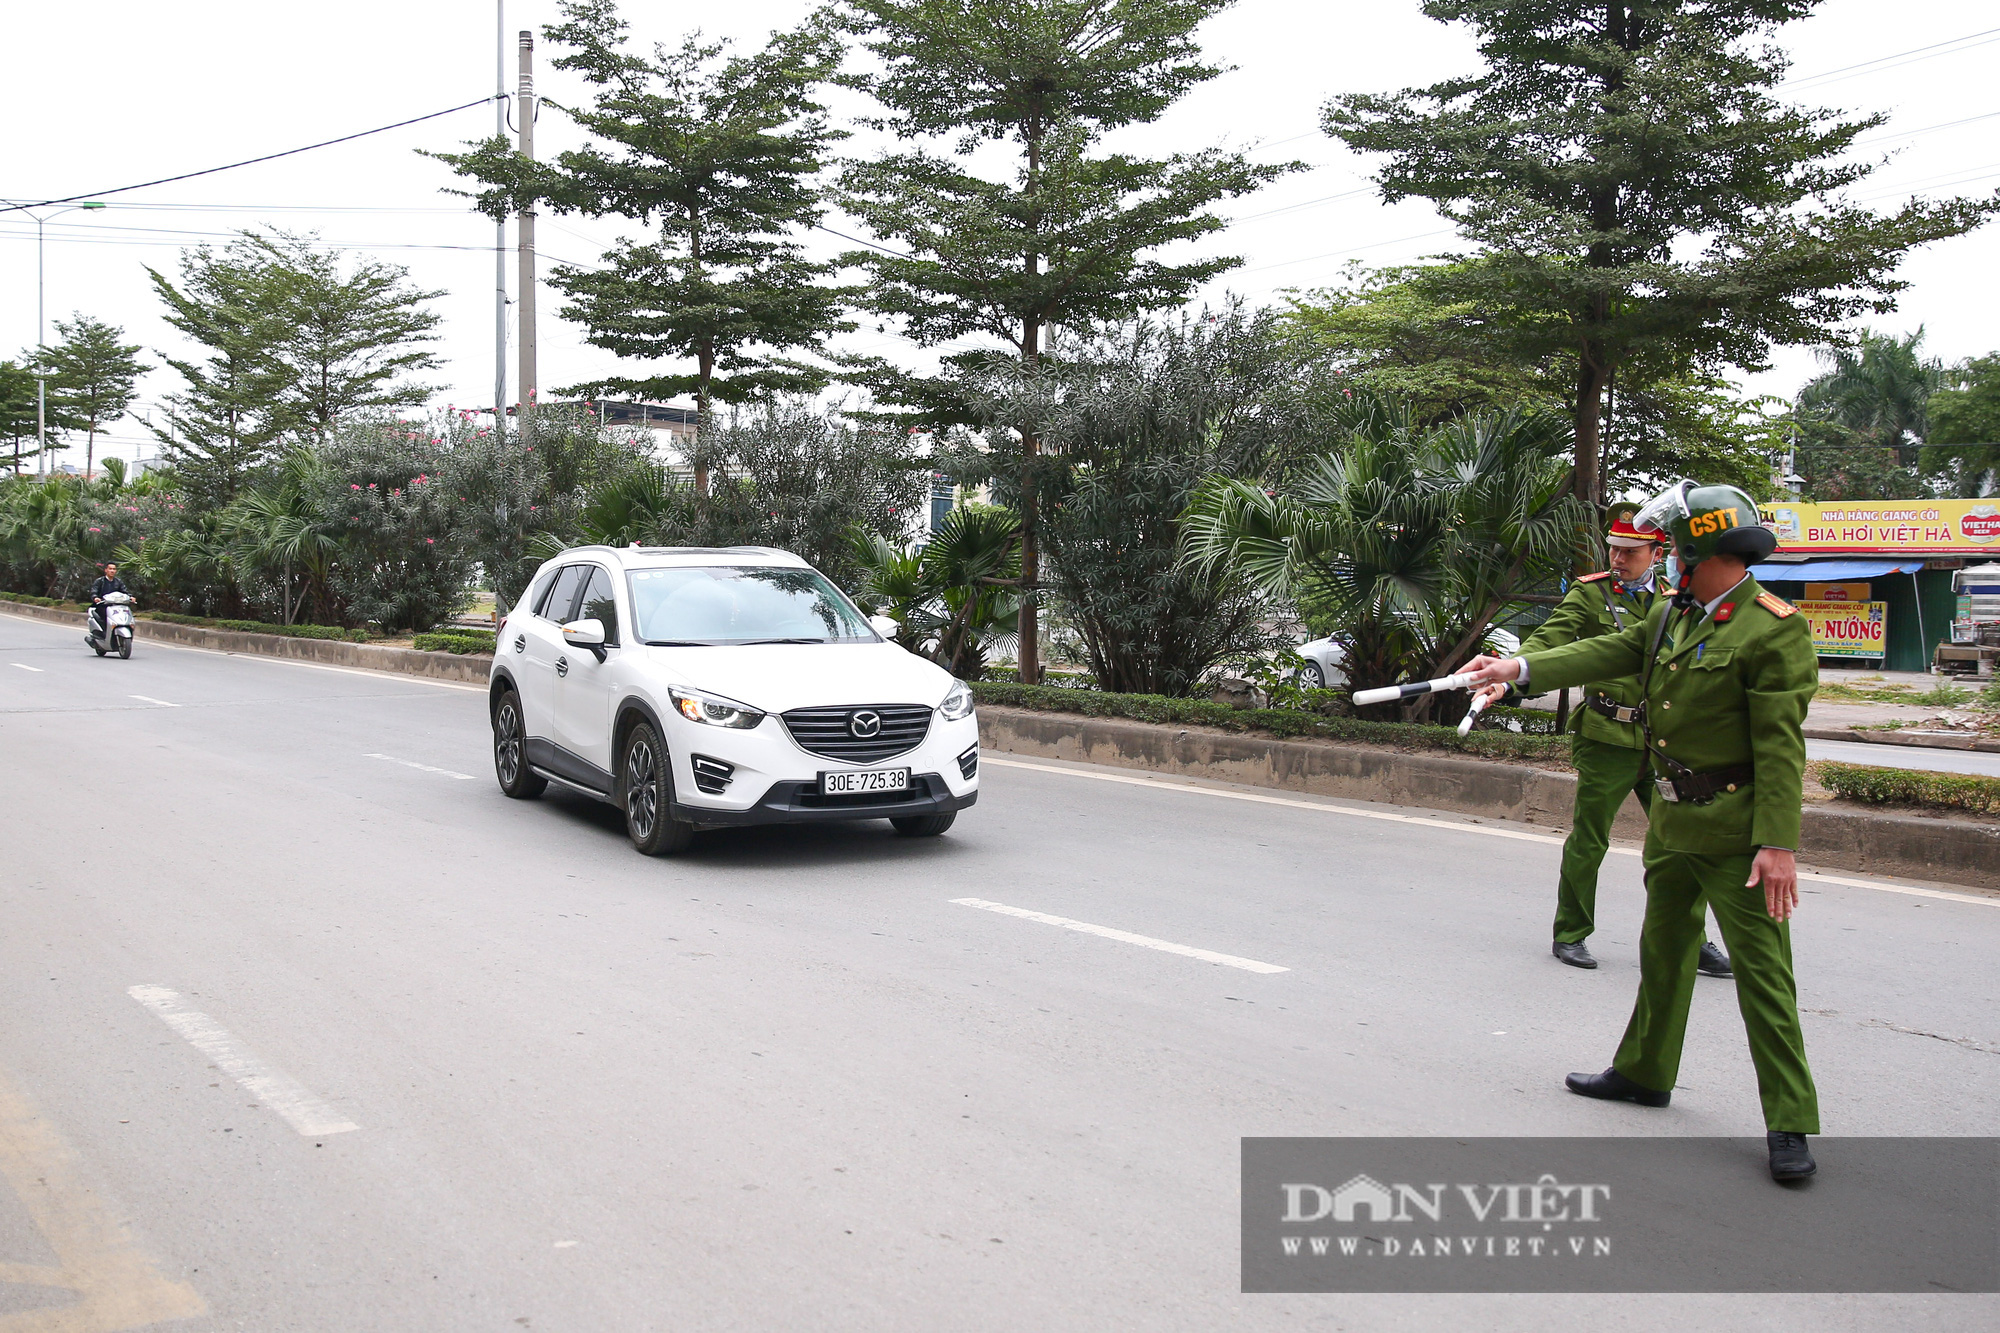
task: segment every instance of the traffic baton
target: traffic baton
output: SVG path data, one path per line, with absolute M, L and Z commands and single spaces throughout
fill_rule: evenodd
M 1361 706 L 1390 702 L 1448 690 L 1471 688 L 1476 682 L 1471 672 L 1446 677 L 1355 692 L 1351 697 L 1352 703 Z
M 1467 736 L 1472 728 L 1478 716 L 1487 707 L 1487 700 L 1482 697 L 1475 697 L 1468 712 L 1457 727 L 1457 734 L 1461 737 Z

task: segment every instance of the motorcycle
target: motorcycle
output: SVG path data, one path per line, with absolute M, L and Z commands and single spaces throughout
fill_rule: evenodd
M 132 606 L 135 600 L 127 593 L 113 592 L 106 595 L 89 616 L 87 622 L 86 642 L 100 658 L 115 650 L 121 659 L 130 659 L 134 638 Z

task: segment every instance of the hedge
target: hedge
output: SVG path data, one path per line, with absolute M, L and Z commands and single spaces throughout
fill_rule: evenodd
M 1844 764 L 1828 761 L 1818 761 L 1815 774 L 1820 784 L 1839 797 L 1868 804 L 1899 805 L 1961 810 L 1983 814 L 2000 813 L 2000 778 Z
M 454 629 L 432 633 L 416 634 L 413 639 L 413 646 L 420 651 L 440 651 L 454 654 L 495 653 L 497 640 L 494 632 L 469 629 Z
M 81 609 L 81 604 L 58 599 L 8 592 L 0 592 L 0 600 L 39 606 L 74 610 Z
M 999 706 L 1134 720 L 1153 723 L 1208 726 L 1238 732 L 1255 732 L 1285 738 L 1315 738 L 1412 748 L 1441 749 L 1492 757 L 1515 758 L 1567 764 L 1570 744 L 1565 735 L 1525 734 L 1502 729 L 1476 729 L 1463 739 L 1450 727 L 1393 723 L 1329 716 L 1288 709 L 1240 709 L 1204 700 L 981 681 L 970 685 L 979 702 Z
M 139 613 L 140 618 L 176 624 L 240 632 L 267 634 L 287 637 L 356 642 L 366 642 L 366 630 L 303 624 L 284 625 L 271 623 L 195 616 L 177 613 L 148 611 Z

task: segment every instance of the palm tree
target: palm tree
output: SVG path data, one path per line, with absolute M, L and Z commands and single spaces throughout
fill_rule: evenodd
M 1856 347 L 1823 347 L 1816 354 L 1826 371 L 1803 385 L 1794 403 L 1801 416 L 1834 422 L 1874 444 L 1896 448 L 1898 460 L 1906 465 L 1915 461 L 1914 449 L 1928 436 L 1928 404 L 1947 379 L 1942 361 L 1920 355 L 1926 331 L 1921 327 L 1903 338 L 1861 330 Z
M 1254 479 L 1212 478 L 1187 513 L 1184 548 L 1189 563 L 1205 569 L 1231 563 L 1266 595 L 1327 614 L 1347 648 L 1349 677 L 1357 689 L 1446 673 L 1476 653 L 1493 619 L 1518 590 L 1562 569 L 1586 513 L 1568 490 L 1567 422 L 1551 415 L 1523 412 L 1468 417 L 1420 430 L 1404 407 L 1361 399 L 1339 420 L 1340 441 L 1274 487 Z M 1428 711 L 1413 704 L 1405 715 L 1414 718 Z
M 871 533 L 857 529 L 854 535 L 854 555 L 864 574 L 856 598 L 873 612 L 887 614 L 902 626 L 898 641 L 915 652 L 929 645 L 928 656 L 962 679 L 979 679 L 993 651 L 1002 651 L 1014 641 L 1018 625 L 1021 524 L 1016 513 L 996 506 L 969 505 L 953 510 L 921 549 L 900 548 Z
M 336 525 L 322 498 L 329 482 L 318 454 L 311 445 L 298 445 L 286 452 L 270 475 L 237 497 L 223 513 L 223 525 L 232 564 L 237 570 L 274 576 L 280 588 L 284 623 L 289 625 L 308 599 L 323 622 L 337 618 L 338 610 L 331 586 L 332 563 L 340 551 Z

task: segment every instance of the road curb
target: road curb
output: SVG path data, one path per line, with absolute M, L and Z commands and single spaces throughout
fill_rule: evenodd
M 486 685 L 491 661 L 487 655 L 456 655 L 366 644 L 222 630 L 135 618 L 138 639 L 170 643 L 228 653 L 244 654 L 388 672 L 438 680 Z M 81 629 L 85 618 L 82 612 L 0 601 L 0 612 Z
M 1572 774 L 1489 760 L 1383 750 L 1328 742 L 1289 740 L 1078 715 L 984 706 L 979 711 L 982 744 L 995 751 L 1158 772 L 1402 806 L 1418 806 L 1566 829 L 1576 781 Z M 1803 811 L 1801 860 L 1811 866 L 2000 889 L 2000 825 L 1881 812 L 1809 806 Z M 1628 799 L 1613 830 L 1615 838 L 1643 840 L 1646 821 L 1636 800 Z
M 1926 732 L 1914 735 L 1894 730 L 1881 731 L 1823 727 L 1805 727 L 1804 734 L 1806 738 L 1899 746 L 1910 748 L 1929 748 L 2000 753 L 2000 740 L 1965 734 Z

